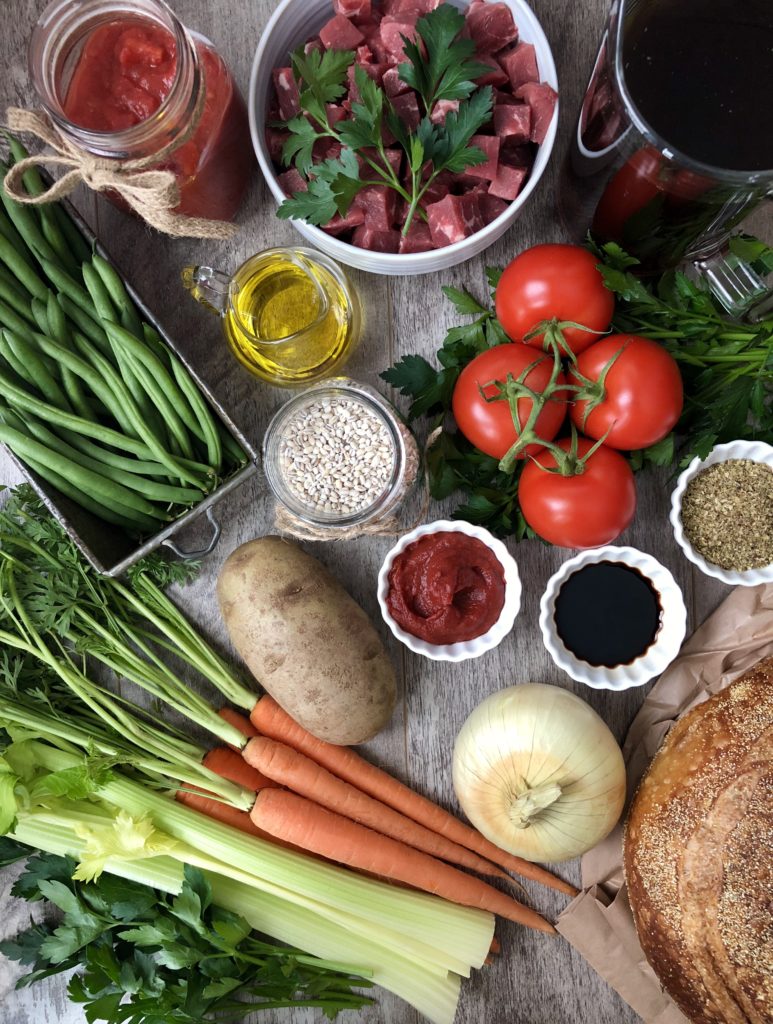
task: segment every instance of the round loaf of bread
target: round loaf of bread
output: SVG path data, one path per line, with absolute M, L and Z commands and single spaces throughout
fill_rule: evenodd
M 676 723 L 653 761 L 633 801 L 626 826 L 624 860 L 630 902 L 643 951 L 665 989 L 686 1016 L 696 1024 L 771 1024 L 773 1020 L 773 659 L 768 659 L 724 690 L 695 708 Z

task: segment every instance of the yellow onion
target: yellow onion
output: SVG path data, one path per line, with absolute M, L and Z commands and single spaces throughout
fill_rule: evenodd
M 565 689 L 543 684 L 521 684 L 491 695 L 472 712 L 457 737 L 453 761 L 453 782 L 460 803 L 469 820 L 487 839 L 506 851 L 532 861 L 563 861 L 586 852 L 610 832 L 622 813 L 626 787 L 625 768 L 621 751 L 611 731 L 586 702 Z

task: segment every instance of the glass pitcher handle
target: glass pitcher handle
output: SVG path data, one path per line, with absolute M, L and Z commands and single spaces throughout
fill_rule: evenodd
M 752 322 L 763 319 L 773 308 L 773 293 L 763 278 L 747 263 L 735 256 L 727 253 L 720 253 L 710 257 L 695 261 L 694 265 L 699 274 L 705 279 L 713 295 L 730 316 Z
M 196 300 L 219 315 L 224 315 L 227 310 L 231 277 L 208 266 L 187 266 L 181 272 L 182 284 Z

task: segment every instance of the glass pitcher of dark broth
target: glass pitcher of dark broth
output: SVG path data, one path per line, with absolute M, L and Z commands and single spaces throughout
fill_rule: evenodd
M 559 212 L 569 233 L 580 240 L 589 229 L 597 242 L 615 241 L 640 260 L 642 272 L 656 274 L 685 261 L 692 261 L 706 274 L 715 293 L 731 312 L 742 312 L 767 290 L 762 280 L 736 259 L 724 260 L 724 248 L 733 229 L 773 191 L 773 106 L 768 96 L 773 79 L 773 0 L 616 0 L 609 19 L 565 163 L 558 200 Z

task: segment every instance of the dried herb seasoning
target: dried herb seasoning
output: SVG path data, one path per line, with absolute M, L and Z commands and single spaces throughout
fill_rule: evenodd
M 714 464 L 697 474 L 689 483 L 682 499 L 681 518 L 686 537 L 698 553 L 711 563 L 724 569 L 741 572 L 765 567 L 773 563 L 773 469 L 765 464 L 746 459 L 735 459 Z

